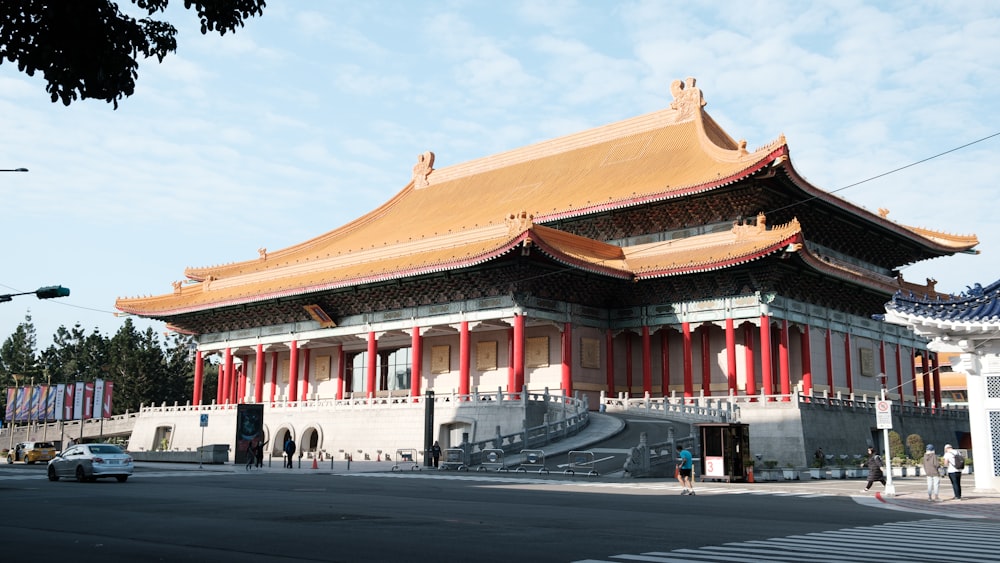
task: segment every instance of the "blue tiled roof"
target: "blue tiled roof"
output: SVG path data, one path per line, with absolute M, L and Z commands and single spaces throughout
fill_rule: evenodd
M 900 290 L 886 305 L 887 311 L 893 311 L 901 315 L 915 316 L 951 322 L 993 323 L 1000 322 L 1000 279 L 985 288 L 978 283 L 960 295 L 947 298 L 920 298 L 910 293 L 905 295 Z

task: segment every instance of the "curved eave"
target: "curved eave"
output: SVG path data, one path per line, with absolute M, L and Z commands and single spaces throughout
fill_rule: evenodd
M 796 244 L 801 242 L 802 238 L 800 231 L 796 233 L 751 252 L 735 256 L 728 256 L 720 259 L 661 268 L 653 268 L 636 272 L 636 279 L 639 280 L 708 272 L 730 268 L 762 259 L 778 252 L 784 252 L 790 244 Z
M 525 232 L 513 239 L 505 239 L 503 244 L 485 252 L 457 260 L 442 261 L 417 267 L 399 269 L 366 276 L 354 276 L 327 283 L 308 284 L 276 291 L 266 291 L 256 294 L 202 302 L 190 305 L 169 306 L 155 310 L 129 305 L 129 302 L 143 301 L 148 302 L 160 299 L 167 300 L 179 300 L 175 295 L 167 295 L 142 299 L 120 299 L 116 301 L 115 307 L 123 312 L 149 318 L 163 319 L 210 310 L 245 305 L 278 299 L 297 297 L 313 293 L 340 289 L 355 286 L 436 273 L 478 265 L 505 255 L 527 238 L 529 233 Z M 198 286 L 192 289 L 203 293 L 202 287 Z M 196 298 L 192 293 L 186 300 Z
M 799 258 L 810 267 L 829 276 L 891 295 L 898 289 L 898 279 L 886 276 L 881 276 L 872 272 L 849 268 L 845 265 L 833 264 L 811 253 L 803 247 L 798 254 Z
M 922 246 L 928 250 L 943 255 L 971 250 L 980 243 L 975 235 L 950 235 L 926 229 L 913 228 L 890 220 L 813 185 L 797 172 L 789 157 L 781 168 L 791 181 L 800 189 L 811 197 L 848 211 L 888 230 L 899 236 Z
M 885 321 L 893 324 L 912 327 L 915 332 L 921 335 L 940 335 L 947 334 L 959 337 L 963 335 L 972 336 L 983 334 L 996 334 L 1000 329 L 1000 321 L 991 321 L 987 322 L 977 321 L 950 321 L 892 310 L 888 310 L 883 317 Z
M 634 277 L 632 273 L 622 268 L 617 268 L 601 264 L 607 261 L 622 261 L 623 257 L 619 252 L 619 256 L 611 259 L 595 255 L 590 255 L 590 260 L 578 258 L 566 252 L 557 245 L 551 244 L 546 240 L 544 235 L 533 229 L 531 243 L 551 259 L 556 262 L 576 269 L 619 279 L 630 280 Z

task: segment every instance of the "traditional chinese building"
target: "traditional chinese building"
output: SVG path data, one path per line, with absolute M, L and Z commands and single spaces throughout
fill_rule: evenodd
M 907 293 L 898 293 L 886 307 L 885 320 L 910 328 L 917 334 L 931 340 L 929 348 L 937 353 L 961 354 L 953 367 L 966 372 L 966 382 L 974 463 L 974 481 L 977 489 L 1000 490 L 1000 340 L 1000 280 L 985 288 L 977 284 L 962 295 L 940 299 L 932 299 Z M 969 447 L 956 441 L 955 448 Z
M 776 396 L 874 392 L 884 384 L 894 399 L 931 406 L 941 404 L 932 382 L 917 394 L 914 356 L 927 354 L 924 340 L 901 327 L 872 319 L 897 290 L 936 297 L 933 281 L 918 285 L 902 280 L 901 266 L 975 249 L 978 239 L 907 226 L 888 219 L 888 211 L 871 212 L 810 184 L 794 168 L 784 136 L 753 151 L 722 129 L 704 110 L 705 102 L 693 78 L 672 84 L 673 101 L 663 110 L 503 153 L 437 169 L 433 152 L 420 154 L 409 183 L 380 207 L 350 223 L 286 249 L 259 252 L 257 258 L 217 266 L 188 268 L 169 294 L 117 300 L 120 311 L 165 321 L 171 329 L 194 335 L 198 344 L 193 403 L 283 402 L 448 392 L 542 390 L 589 397 L 593 409 L 601 396 Z M 218 396 L 203 397 L 203 357 L 220 356 Z

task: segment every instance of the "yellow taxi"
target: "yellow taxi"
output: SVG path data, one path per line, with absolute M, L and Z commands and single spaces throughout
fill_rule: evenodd
M 22 461 L 27 464 L 32 464 L 36 462 L 47 462 L 55 457 L 56 450 L 53 442 L 33 441 L 19 443 L 7 453 L 7 463 L 10 464 L 18 461 Z

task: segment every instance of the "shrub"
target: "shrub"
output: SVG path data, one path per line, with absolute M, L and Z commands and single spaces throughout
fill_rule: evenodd
M 907 436 L 906 441 L 907 448 L 912 459 L 917 460 L 922 459 L 925 452 L 925 444 L 921 436 L 917 434 L 911 434 Z
M 900 434 L 895 431 L 889 431 L 889 448 L 888 457 L 892 459 L 905 457 L 906 452 L 905 451 Z

